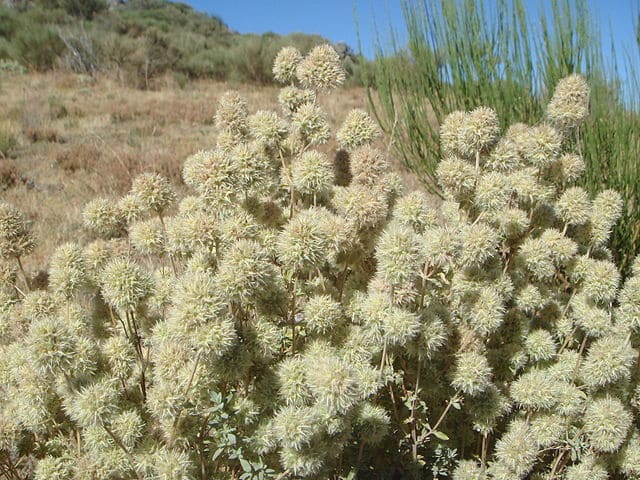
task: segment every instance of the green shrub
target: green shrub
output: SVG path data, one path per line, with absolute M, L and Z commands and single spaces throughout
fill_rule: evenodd
M 12 149 L 17 145 L 17 141 L 13 133 L 5 128 L 0 128 L 0 157 L 4 158 L 8 156 Z
M 56 32 L 49 28 L 41 25 L 31 26 L 24 25 L 22 29 L 18 31 L 12 40 L 12 44 L 15 51 L 15 58 L 28 68 L 40 71 L 44 71 L 52 69 L 60 55 L 64 50 L 64 44 Z

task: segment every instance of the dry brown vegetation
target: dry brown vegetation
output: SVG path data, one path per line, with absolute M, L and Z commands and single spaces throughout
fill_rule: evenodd
M 81 212 L 85 203 L 96 196 L 116 196 L 128 191 L 133 177 L 144 171 L 155 171 L 168 177 L 177 188 L 181 189 L 181 166 L 187 156 L 201 149 L 210 148 L 215 143 L 215 128 L 213 122 L 218 96 L 232 88 L 237 89 L 247 100 L 251 110 L 277 108 L 277 86 L 233 85 L 212 81 L 193 82 L 182 88 L 168 79 L 158 90 L 145 91 L 129 88 L 106 78 L 96 79 L 58 72 L 45 74 L 33 74 L 4 78 L 0 84 L 0 130 L 3 135 L 14 136 L 15 144 L 4 157 L 0 154 L 0 189 L 3 199 L 17 206 L 33 221 L 39 245 L 26 267 L 34 274 L 46 267 L 47 259 L 58 244 L 73 239 L 82 239 L 85 234 L 81 222 Z M 367 102 L 364 90 L 360 88 L 344 89 L 320 99 L 332 125 L 338 125 L 350 109 L 366 107 Z M 400 164 L 396 165 L 408 187 L 416 189 L 416 183 Z M 335 152 L 335 144 L 327 146 Z

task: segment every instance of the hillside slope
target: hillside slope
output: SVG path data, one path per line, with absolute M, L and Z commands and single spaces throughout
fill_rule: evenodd
M 271 66 L 277 52 L 285 45 L 294 45 L 304 53 L 314 46 L 328 41 L 320 36 L 300 33 L 283 36 L 272 33 L 260 35 L 236 33 L 218 17 L 195 11 L 189 5 L 162 0 L 129 0 L 125 2 L 101 0 L 4 0 L 4 5 L 0 7 L 0 60 L 4 68 L 16 68 L 16 64 L 34 72 L 63 68 L 79 73 L 94 75 L 99 72 L 108 73 L 120 81 L 138 88 L 154 88 L 158 78 L 168 73 L 174 76 L 180 84 L 198 78 L 267 84 L 272 82 Z M 359 64 L 363 61 L 342 45 L 346 67 L 352 81 L 357 81 Z

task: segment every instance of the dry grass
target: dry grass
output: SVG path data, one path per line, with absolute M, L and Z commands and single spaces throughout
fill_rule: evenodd
M 34 274 L 46 266 L 47 260 L 57 245 L 73 239 L 83 239 L 85 233 L 81 224 L 81 212 L 85 203 L 96 196 L 118 196 L 129 190 L 132 178 L 144 171 L 156 171 L 170 178 L 177 188 L 181 188 L 181 166 L 186 157 L 201 149 L 211 147 L 215 140 L 214 115 L 218 97 L 232 87 L 227 84 L 210 81 L 192 83 L 183 89 L 169 82 L 161 89 L 154 91 L 142 91 L 128 88 L 107 79 L 90 80 L 85 77 L 61 73 L 49 73 L 12 77 L 5 80 L 0 89 L 1 121 L 7 122 L 18 143 L 5 158 L 0 158 L 0 187 L 4 200 L 17 205 L 33 222 L 39 246 L 26 262 L 27 269 Z M 349 89 L 319 98 L 333 125 L 338 126 L 350 109 L 367 106 L 365 92 L 361 89 Z M 277 88 L 248 85 L 233 85 L 247 100 L 252 110 L 277 108 Z M 418 188 L 418 183 L 402 166 L 395 163 L 409 190 Z

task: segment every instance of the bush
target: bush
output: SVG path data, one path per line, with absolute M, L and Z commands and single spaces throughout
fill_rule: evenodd
M 12 131 L 8 129 L 6 125 L 0 125 L 0 156 L 4 158 L 8 156 L 12 149 L 17 145 L 17 141 Z
M 448 156 L 439 163 L 436 176 L 447 200 L 436 210 L 422 192 L 402 193 L 397 177 L 387 171 L 387 158 L 374 145 L 380 131 L 364 111 L 354 109 L 336 132 L 341 158 L 348 157 L 351 181 L 336 182 L 334 164 L 325 147 L 332 135 L 316 96 L 320 89 L 333 89 L 345 80 L 337 53 L 323 45 L 303 56 L 291 47 L 278 54 L 274 70 L 286 86 L 279 95 L 280 111 L 253 112 L 236 91 L 221 96 L 216 114 L 217 146 L 186 159 L 182 178 L 191 192 L 179 201 L 171 183 L 156 173 L 137 176 L 129 193 L 120 199 L 97 198 L 84 207 L 83 222 L 96 239 L 87 245 L 65 243 L 51 257 L 48 289 L 29 291 L 26 273 L 17 279 L 14 267 L 34 246 L 26 219 L 7 204 L 0 205 L 0 253 L 4 256 L 0 346 L 3 469 L 34 468 L 33 478 L 293 478 L 446 477 L 457 479 L 572 478 L 638 475 L 637 382 L 640 259 L 623 285 L 605 242 L 623 207 L 620 195 L 608 189 L 594 197 L 570 183 L 584 171 L 583 159 L 562 141 L 586 119 L 589 88 L 580 76 L 562 79 L 548 108 L 548 120 L 533 127 L 515 123 L 502 136 L 496 112 L 486 107 L 452 113 L 444 119 L 440 140 Z
M 60 55 L 64 50 L 64 44 L 56 32 L 45 26 L 41 25 L 29 26 L 25 25 L 16 34 L 12 41 L 13 48 L 15 49 L 15 58 L 28 68 L 40 71 L 44 71 L 52 69 Z

